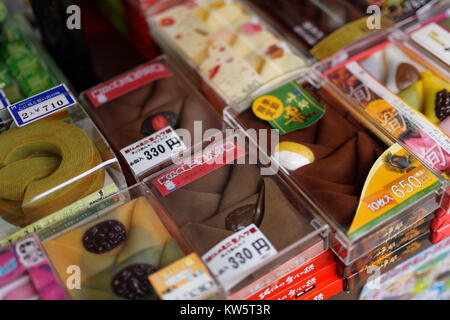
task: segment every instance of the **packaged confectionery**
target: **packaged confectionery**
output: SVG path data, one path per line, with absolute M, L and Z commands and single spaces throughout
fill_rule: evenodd
M 394 237 L 389 239 L 384 243 L 364 256 L 355 261 L 350 264 L 346 265 L 339 260 L 337 264 L 337 274 L 344 277 L 347 277 L 361 269 L 366 268 L 382 256 L 384 256 L 396 250 L 405 244 L 421 235 L 429 232 L 431 228 L 431 223 L 433 218 L 433 214 L 429 214 L 428 216 L 420 220 L 404 231 L 400 234 Z
M 438 229 L 434 229 L 432 230 L 432 234 L 430 239 L 433 244 L 436 244 L 450 237 L 450 224 L 448 224 L 443 226 Z
M 308 58 L 295 49 L 280 35 L 251 10 L 239 1 L 202 0 L 198 1 L 186 1 L 158 15 L 149 18 L 150 29 L 155 39 L 167 54 L 175 58 L 179 67 L 187 73 L 202 90 L 220 113 L 227 104 L 238 101 L 244 98 L 255 89 L 267 82 L 290 71 L 304 67 L 309 63 Z
M 294 296 L 299 297 L 303 294 L 308 292 L 314 289 L 318 286 L 326 282 L 331 278 L 336 277 L 336 264 L 334 260 L 334 256 L 330 250 L 311 260 L 306 264 L 296 269 L 282 277 L 277 281 L 266 287 L 260 290 L 255 294 L 246 299 L 249 300 L 285 300 Z
M 324 1 L 304 0 L 271 1 L 269 0 L 251 0 L 251 5 L 281 30 L 292 42 L 301 47 L 320 60 L 330 56 L 345 46 L 350 44 L 360 38 L 377 30 L 377 29 L 372 30 L 367 27 L 367 14 L 359 8 L 354 6 L 350 1 L 340 0 L 328 0 Z M 392 26 L 393 22 L 383 17 L 381 18 L 382 28 Z
M 73 96 L 63 84 L 13 105 L 7 108 L 14 120 L 9 122 L 6 132 L 0 133 L 0 244 L 5 245 L 79 211 L 103 197 L 113 193 L 126 185 L 117 159 L 107 143 L 84 111 L 79 106 Z
M 164 55 L 154 60 L 96 86 L 82 93 L 81 98 L 86 109 L 110 143 L 120 160 L 129 184 L 163 168 L 172 155 L 185 149 L 221 131 L 223 126 L 221 117 L 188 81 L 172 65 Z
M 197 152 L 192 152 L 170 167 L 144 180 L 154 192 L 169 215 L 180 229 L 181 233 L 195 251 L 199 255 L 222 286 L 227 297 L 231 299 L 246 299 L 298 268 L 327 250 L 327 242 L 328 226 L 312 216 L 311 212 L 312 208 L 293 193 L 269 167 L 268 159 L 256 159 L 255 146 L 245 145 L 244 138 L 238 133 L 209 145 Z
M 30 236 L 0 251 L 0 300 L 65 300 L 67 297 L 65 292 L 47 257 L 40 246 L 39 242 L 35 236 Z
M 435 216 L 431 224 L 431 228 L 434 230 L 437 230 L 445 226 L 446 225 L 450 224 L 450 214 L 442 209 L 440 208 L 435 212 Z
M 396 23 L 405 24 L 414 18 L 419 13 L 426 11 L 429 7 L 440 1 L 426 0 L 421 0 L 417 1 L 413 0 L 402 0 L 398 1 L 394 0 L 351 0 L 352 3 L 363 11 L 366 12 L 370 6 L 376 5 L 380 7 L 382 14 L 388 18 Z
M 448 300 L 450 296 L 449 294 L 450 284 L 448 275 L 450 270 L 450 257 L 449 250 L 450 238 L 446 241 L 430 247 L 392 269 L 373 281 L 379 285 L 375 288 L 372 286 L 366 285 L 359 296 L 360 300 Z
M 449 99 L 446 99 L 450 84 L 449 72 L 432 61 L 419 52 L 405 40 L 405 34 L 397 30 L 388 34 L 375 35 L 366 41 L 356 45 L 349 52 L 344 51 L 339 54 L 347 61 L 337 64 L 328 59 L 315 67 L 331 82 L 327 86 L 333 89 L 350 102 L 363 117 L 369 118 L 388 131 L 389 135 L 406 147 L 429 166 L 445 176 L 449 166 L 449 144 L 446 109 Z
M 159 298 L 149 280 L 149 276 L 183 258 L 192 251 L 169 218 L 161 214 L 158 204 L 144 185 L 138 184 L 109 197 L 74 216 L 41 231 L 38 235 L 43 247 L 62 283 L 67 283 L 66 289 L 70 298 L 86 300 L 120 300 L 127 299 L 152 300 Z M 81 271 L 78 283 L 81 289 L 68 286 L 73 280 L 67 269 L 73 265 L 78 266 Z M 175 286 L 178 282 L 173 279 L 172 282 Z
M 432 232 L 428 232 L 421 235 L 407 243 L 393 252 L 383 255 L 373 262 L 357 272 L 349 276 L 344 278 L 344 290 L 349 291 L 358 290 L 365 284 L 374 280 L 381 274 L 388 272 L 403 262 L 428 248 L 432 245 L 429 239 Z
M 27 20 L 19 13 L 15 13 L 6 15 L 0 35 L 0 82 L 4 84 L 1 89 L 4 93 L 9 103 L 14 103 L 24 98 L 29 97 L 54 86 L 60 82 L 64 82 L 68 83 L 58 68 L 36 40 Z
M 287 299 L 288 300 L 326 300 L 343 291 L 343 279 L 335 275 L 335 276 L 329 278 L 328 281 L 307 292 L 302 293 L 297 295 L 293 298 Z M 282 300 L 284 299 L 279 299 Z
M 330 276 L 336 273 L 336 266 L 333 253 L 329 250 L 312 259 L 306 263 L 291 269 L 292 270 L 269 285 L 251 293 L 253 294 L 245 298 L 248 300 L 273 300 L 284 291 L 289 288 L 295 286 L 300 287 L 305 286 L 308 288 L 316 284 L 314 278 L 319 278 L 319 280 L 326 279 Z M 237 296 L 231 296 L 230 299 L 237 299 Z
M 446 48 L 449 42 L 450 33 L 450 4 L 447 3 L 447 5 L 443 5 L 420 16 L 417 22 L 408 28 L 406 32 L 409 36 L 408 43 L 422 52 L 430 59 L 431 59 L 445 68 L 450 68 L 450 60 L 448 51 Z
M 374 250 L 388 239 L 396 236 L 437 209 L 440 205 L 443 182 L 420 162 L 398 144 L 392 144 L 384 133 L 369 122 L 353 116 L 350 106 L 321 84 L 319 80 L 298 73 L 291 75 L 291 80 L 280 86 L 277 82 L 270 88 L 262 88 L 240 103 L 229 107 L 224 112 L 226 121 L 233 127 L 243 130 L 251 140 L 258 141 L 260 150 L 270 156 L 279 166 L 285 180 L 294 186 L 295 190 L 314 204 L 319 215 L 325 219 L 333 231 L 332 238 L 333 250 L 346 265 Z M 262 133 L 271 135 L 262 138 Z

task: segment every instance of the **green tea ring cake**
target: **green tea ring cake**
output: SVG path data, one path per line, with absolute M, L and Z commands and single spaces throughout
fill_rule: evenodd
M 0 135 L 0 198 L 3 203 L 14 202 L 21 202 L 21 208 L 27 219 L 35 221 L 72 203 L 85 195 L 101 188 L 104 181 L 104 169 L 99 170 L 68 185 L 50 192 L 43 197 L 42 194 L 83 173 L 101 163 L 100 155 L 86 133 L 76 126 L 59 121 L 50 121 L 42 120 L 20 128 L 13 128 Z

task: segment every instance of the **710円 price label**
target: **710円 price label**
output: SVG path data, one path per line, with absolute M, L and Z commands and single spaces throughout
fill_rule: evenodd
M 65 85 L 60 85 L 14 104 L 8 107 L 8 109 L 16 124 L 20 127 L 42 118 L 50 114 L 61 110 L 75 104 L 75 100 Z
M 247 276 L 249 272 L 256 269 L 261 262 L 277 254 L 276 250 L 270 242 L 260 230 L 253 224 L 232 235 L 220 242 L 203 255 L 202 259 L 207 265 L 213 274 L 224 287 L 226 289 L 230 289 Z

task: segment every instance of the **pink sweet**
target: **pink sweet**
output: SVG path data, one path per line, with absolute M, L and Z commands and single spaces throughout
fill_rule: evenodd
M 252 35 L 254 34 L 262 31 L 262 25 L 260 24 L 255 23 L 251 22 L 247 22 L 242 25 L 242 29 L 243 33 L 250 35 Z
M 448 135 L 450 135 L 450 117 L 447 117 L 447 118 L 438 124 L 438 125 L 442 131 L 443 131 Z

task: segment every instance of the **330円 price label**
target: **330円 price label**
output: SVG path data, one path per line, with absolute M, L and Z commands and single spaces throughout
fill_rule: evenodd
M 257 269 L 258 265 L 267 259 L 277 254 L 277 251 L 261 231 L 253 224 L 237 232 L 220 242 L 203 255 L 202 258 L 218 281 L 223 285 L 225 289 L 230 289 L 249 274 L 253 270 Z
M 177 134 L 170 126 L 169 126 L 153 134 L 146 138 L 142 139 L 131 145 L 122 149 L 121 152 L 135 175 L 139 175 L 165 161 L 171 158 L 173 155 L 186 149 L 186 147 Z

